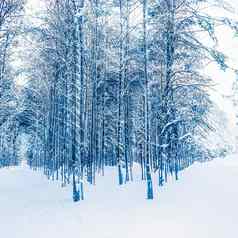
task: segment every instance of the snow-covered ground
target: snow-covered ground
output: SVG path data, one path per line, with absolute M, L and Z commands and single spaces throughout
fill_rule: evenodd
M 158 196 L 153 202 L 144 200 L 145 190 L 144 184 L 137 182 L 122 187 L 118 187 L 109 170 L 104 178 L 98 178 L 97 186 L 87 186 L 85 194 L 87 200 L 76 204 L 71 201 L 71 188 L 61 188 L 57 182 L 48 181 L 42 174 L 30 170 L 25 166 L 17 168 L 5 169 L 0 170 L 0 237 L 5 238 L 68 238 L 72 237 L 93 238 L 143 238 L 147 237 L 182 238 L 238 238 L 238 156 L 231 156 L 225 160 L 217 160 L 203 164 L 198 163 L 183 172 L 178 182 L 171 181 L 169 185 L 160 189 Z

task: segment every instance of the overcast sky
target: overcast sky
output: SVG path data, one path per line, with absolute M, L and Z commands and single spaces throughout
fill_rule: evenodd
M 230 120 L 231 126 L 235 126 L 235 109 L 231 101 L 227 96 L 230 96 L 232 93 L 232 85 L 236 79 L 236 75 L 230 70 L 224 72 L 219 69 L 219 67 L 214 64 L 208 67 L 207 72 L 214 80 L 216 86 L 214 87 L 216 91 L 212 92 L 211 95 L 212 99 L 218 104 L 220 108 L 226 112 Z M 219 42 L 218 49 L 225 53 L 229 57 L 227 61 L 229 65 L 235 68 L 238 68 L 238 37 L 235 37 L 234 32 L 225 27 L 217 27 L 217 34 L 219 38 Z M 228 2 L 233 5 L 234 14 L 229 14 L 226 12 L 218 11 L 217 9 L 211 10 L 211 14 L 215 15 L 224 16 L 229 16 L 238 20 L 238 0 L 229 0 Z

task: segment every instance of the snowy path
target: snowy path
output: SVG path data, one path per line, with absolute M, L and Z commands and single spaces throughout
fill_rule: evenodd
M 68 238 L 72 237 L 93 238 L 144 238 L 148 237 L 181 238 L 238 238 L 238 156 L 233 156 L 225 160 L 218 160 L 204 164 L 196 164 L 185 171 L 178 182 L 172 182 L 160 191 L 159 198 L 151 202 L 144 200 L 144 185 L 137 183 L 120 188 L 111 185 L 116 183 L 110 175 L 98 180 L 97 186 L 87 188 L 85 201 L 78 204 L 72 204 L 70 196 L 70 188 L 60 188 L 59 184 L 47 180 L 44 176 L 25 167 L 0 170 L 0 238 Z

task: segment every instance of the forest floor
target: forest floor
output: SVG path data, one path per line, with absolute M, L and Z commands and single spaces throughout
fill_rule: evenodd
M 71 187 L 61 188 L 59 183 L 47 180 L 40 172 L 35 172 L 24 166 L 0 170 L 0 237 L 5 238 L 68 238 L 72 237 L 93 238 L 143 238 L 147 237 L 184 238 L 238 238 L 238 154 L 224 159 L 220 159 L 201 164 L 197 163 L 184 171 L 177 182 L 172 181 L 166 186 L 160 189 L 154 201 L 145 201 L 145 185 L 138 181 L 118 188 L 116 179 L 112 179 L 111 173 L 115 173 L 109 168 L 104 178 L 98 178 L 97 186 L 86 186 L 85 201 L 76 204 L 71 201 Z

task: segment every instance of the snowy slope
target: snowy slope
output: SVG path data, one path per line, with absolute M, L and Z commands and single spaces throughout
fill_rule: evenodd
M 203 164 L 196 164 L 185 171 L 178 182 L 172 182 L 159 191 L 159 198 L 151 202 L 144 199 L 145 191 L 145 186 L 139 182 L 119 188 L 111 175 L 112 171 L 108 170 L 105 178 L 99 178 L 96 187 L 90 185 L 86 190 L 86 200 L 77 204 L 72 203 L 70 195 L 70 188 L 61 188 L 57 182 L 48 181 L 42 174 L 30 170 L 25 166 L 18 168 L 4 169 L 0 170 L 0 238 L 68 238 L 72 237 L 93 238 L 139 238 L 143 237 L 188 238 L 238 238 L 238 156 L 233 156 L 225 160 L 218 160 Z

